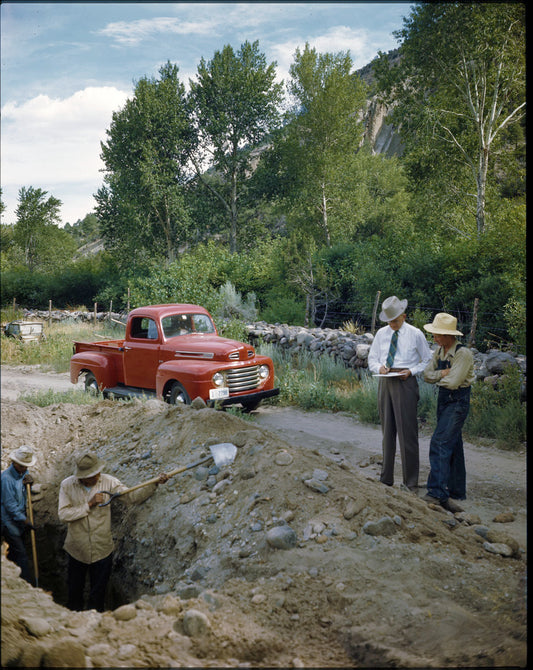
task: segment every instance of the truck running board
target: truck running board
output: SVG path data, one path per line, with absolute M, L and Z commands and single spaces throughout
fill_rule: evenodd
M 148 398 L 155 398 L 157 392 L 145 389 L 137 389 L 129 387 L 116 386 L 104 389 L 103 394 L 104 398 Z

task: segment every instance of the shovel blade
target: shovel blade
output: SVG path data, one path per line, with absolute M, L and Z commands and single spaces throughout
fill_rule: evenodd
M 231 443 L 218 443 L 220 444 L 211 445 L 209 448 L 216 466 L 220 468 L 232 464 L 235 458 L 237 451 L 237 447 Z

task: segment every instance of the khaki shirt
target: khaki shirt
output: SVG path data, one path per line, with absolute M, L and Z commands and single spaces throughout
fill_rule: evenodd
M 68 524 L 68 528 L 64 548 L 73 558 L 86 564 L 90 564 L 107 557 L 113 550 L 114 546 L 111 529 L 111 510 L 113 503 L 104 507 L 95 506 L 90 508 L 88 503 L 95 493 L 106 490 L 114 494 L 128 489 L 114 476 L 102 473 L 97 483 L 89 491 L 84 487 L 76 476 L 69 476 L 61 482 L 59 494 L 58 516 L 60 521 Z M 141 502 L 153 494 L 158 484 L 152 484 L 122 496 L 121 500 L 130 503 Z
M 433 354 L 432 358 L 426 367 L 423 374 L 424 380 L 429 383 L 435 383 L 439 386 L 452 390 L 471 386 L 475 380 L 474 367 L 474 360 L 471 350 L 464 346 L 457 350 L 457 342 L 444 354 L 443 348 L 439 347 Z M 441 371 L 438 367 L 438 360 L 442 361 L 449 360 L 451 365 L 449 374 L 443 377 L 441 375 Z

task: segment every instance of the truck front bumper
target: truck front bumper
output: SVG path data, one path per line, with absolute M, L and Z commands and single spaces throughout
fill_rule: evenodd
M 219 402 L 223 407 L 224 406 L 235 404 L 252 405 L 256 405 L 262 400 L 279 395 L 279 388 L 272 389 L 239 396 L 234 396 L 217 401 L 209 401 L 207 405 L 212 405 Z

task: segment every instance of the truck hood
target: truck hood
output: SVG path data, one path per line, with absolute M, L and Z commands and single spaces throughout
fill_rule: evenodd
M 173 351 L 176 358 L 186 358 L 203 359 L 223 361 L 246 361 L 252 359 L 255 355 L 255 350 L 251 345 L 211 334 L 193 334 L 189 335 L 184 335 L 169 339 L 165 345 L 165 349 Z

